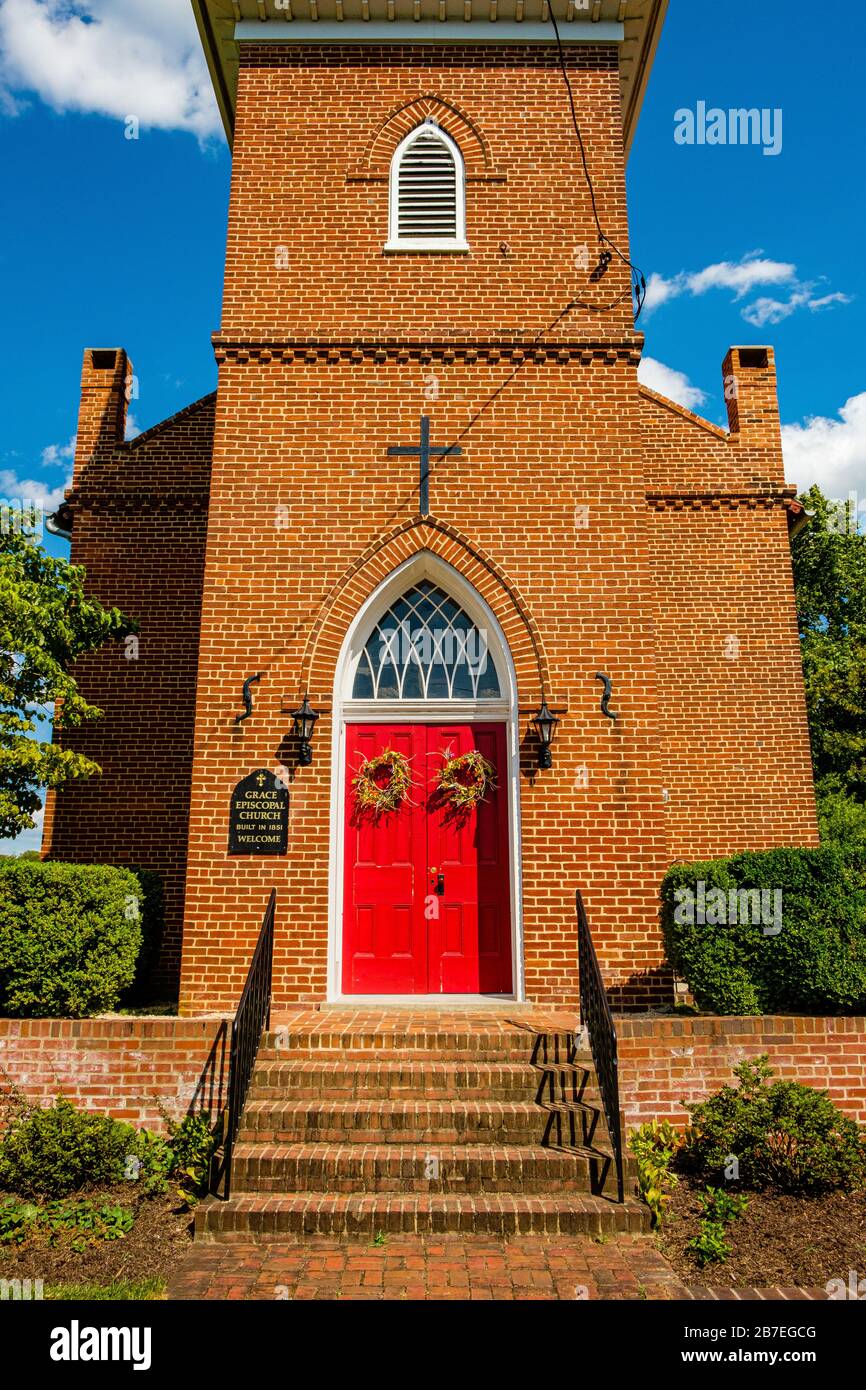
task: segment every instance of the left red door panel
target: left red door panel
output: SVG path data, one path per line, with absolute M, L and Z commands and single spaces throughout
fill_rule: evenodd
M 405 724 L 348 725 L 346 756 L 344 924 L 342 986 L 344 994 L 424 993 L 427 986 L 427 951 L 423 917 L 417 912 L 417 895 L 425 890 L 425 818 L 417 795 L 411 795 L 394 811 L 379 817 L 357 814 L 351 781 L 361 764 L 389 747 L 406 755 L 415 771 L 422 769 L 426 752 L 423 727 Z

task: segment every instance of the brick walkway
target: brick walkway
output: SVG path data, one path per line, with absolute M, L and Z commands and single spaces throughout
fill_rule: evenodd
M 170 1299 L 447 1299 L 454 1300 L 531 1299 L 678 1299 L 690 1295 L 651 1241 L 637 1236 L 605 1240 L 526 1237 L 502 1240 L 482 1236 L 388 1236 L 383 1246 L 316 1235 L 296 1242 L 230 1243 L 198 1243 L 169 1284 Z

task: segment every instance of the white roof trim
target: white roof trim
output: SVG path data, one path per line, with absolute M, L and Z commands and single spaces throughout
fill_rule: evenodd
M 489 44 L 556 43 L 553 28 L 550 23 L 495 21 L 466 23 L 459 21 L 393 21 L 380 22 L 295 21 L 290 23 L 273 21 L 237 23 L 233 35 L 238 42 L 298 44 L 308 43 L 379 44 L 386 43 Z M 624 37 L 624 24 L 601 21 L 597 23 L 574 22 L 560 24 L 560 34 L 564 44 L 587 43 L 620 43 Z

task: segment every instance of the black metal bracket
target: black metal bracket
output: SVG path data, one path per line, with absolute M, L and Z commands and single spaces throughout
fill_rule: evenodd
M 251 716 L 253 709 L 253 701 L 250 688 L 252 684 L 260 681 L 262 677 L 263 672 L 258 672 L 246 679 L 243 684 L 242 694 L 242 698 L 245 709 L 245 713 L 235 717 L 235 724 L 239 724 Z
M 601 681 L 604 688 L 602 697 L 600 703 L 600 710 L 606 717 L 614 721 L 618 718 L 618 714 L 609 708 L 609 702 L 612 692 L 612 686 L 611 679 L 605 674 L 600 672 L 595 674 L 595 679 Z

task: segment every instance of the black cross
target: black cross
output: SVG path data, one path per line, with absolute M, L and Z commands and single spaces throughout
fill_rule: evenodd
M 462 447 L 456 444 L 446 447 L 432 447 L 429 442 L 430 430 L 430 422 L 429 417 L 421 415 L 420 446 L 390 446 L 387 451 L 389 456 L 419 456 L 419 513 L 426 516 L 429 512 L 429 490 L 430 456 L 462 455 Z

